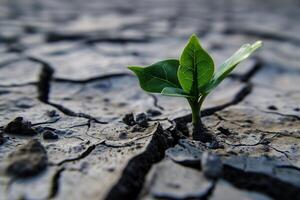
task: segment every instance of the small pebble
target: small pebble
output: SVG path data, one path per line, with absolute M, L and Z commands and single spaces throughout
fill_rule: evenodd
M 223 134 L 227 136 L 231 135 L 232 134 L 229 130 L 228 128 L 218 127 L 218 130 Z
M 50 117 L 57 117 L 60 115 L 55 111 L 57 110 L 49 110 L 51 111 L 47 111 L 47 115 Z
M 267 109 L 272 110 L 278 110 L 276 106 L 272 105 L 271 105 L 267 107 L 269 108 Z
M 31 122 L 26 120 L 22 117 L 17 117 L 12 121 L 7 124 L 4 128 L 4 132 L 8 133 L 9 134 L 21 135 L 26 136 L 32 136 L 37 134 L 37 133 L 32 127 L 32 126 Z
M 51 131 L 49 130 L 45 130 L 47 131 L 43 132 L 43 139 L 48 140 L 53 140 L 58 139 L 58 135 L 57 135 Z

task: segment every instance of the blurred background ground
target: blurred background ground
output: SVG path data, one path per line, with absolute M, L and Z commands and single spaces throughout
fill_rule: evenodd
M 300 2 L 296 0 L 241 1 L 237 0 L 218 1 L 206 0 L 56 0 L 0 0 L 0 199 L 203 199 L 299 199 L 300 185 L 299 121 L 300 117 L 300 25 Z M 213 56 L 217 67 L 243 44 L 263 40 L 264 47 L 250 59 L 239 66 L 232 76 L 221 85 L 219 89 L 210 96 L 205 105 L 204 122 L 216 135 L 220 144 L 212 148 L 205 148 L 199 143 L 186 139 L 173 138 L 177 133 L 168 131 L 176 124 L 181 133 L 186 131 L 186 124 L 189 120 L 189 108 L 184 100 L 147 94 L 140 89 L 136 79 L 127 69 L 127 65 L 148 65 L 164 58 L 178 58 L 184 45 L 192 33 L 197 33 L 203 45 Z M 205 178 L 199 162 L 205 150 L 220 156 L 224 166 L 218 182 Z M 5 126 L 17 117 L 24 117 L 13 122 L 17 128 L 8 130 Z M 124 115 L 131 113 L 135 119 L 123 122 Z M 161 123 L 163 130 L 156 124 L 157 120 Z

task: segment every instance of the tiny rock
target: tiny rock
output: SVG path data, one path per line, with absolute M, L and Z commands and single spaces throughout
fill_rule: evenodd
M 32 127 L 31 122 L 26 120 L 22 117 L 17 117 L 12 121 L 7 124 L 4 129 L 4 132 L 10 134 L 20 135 L 27 136 L 32 136 L 37 134 L 37 133 Z

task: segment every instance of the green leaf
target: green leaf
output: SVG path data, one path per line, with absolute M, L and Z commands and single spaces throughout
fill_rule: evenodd
M 161 93 L 163 95 L 169 96 L 180 97 L 195 98 L 191 96 L 183 90 L 179 88 L 167 87 L 163 89 Z
M 180 84 L 177 77 L 177 73 L 179 65 L 179 60 L 170 59 L 166 60 L 155 63 L 147 67 L 143 67 L 133 66 L 127 67 L 131 70 L 136 74 L 139 80 L 141 88 L 148 92 L 157 93 L 161 93 L 164 88 L 167 87 L 181 88 Z
M 220 84 L 229 74 L 238 64 L 247 58 L 255 51 L 262 46 L 262 42 L 260 41 L 258 41 L 253 44 L 245 44 L 228 59 L 221 65 L 219 69 L 214 76 L 212 80 L 205 88 L 206 93 L 208 93 Z
M 196 35 L 193 34 L 190 38 L 189 41 L 184 49 L 180 58 L 180 66 L 178 70 L 178 78 L 180 83 L 182 87 L 187 93 L 195 95 L 199 95 L 202 91 L 202 87 L 208 83 L 211 79 L 213 75 L 214 71 L 214 63 L 212 59 L 208 53 L 202 48 Z

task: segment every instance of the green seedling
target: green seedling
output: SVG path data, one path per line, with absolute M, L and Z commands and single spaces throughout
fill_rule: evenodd
M 147 92 L 154 93 L 158 93 L 169 96 L 186 98 L 192 110 L 192 116 L 193 132 L 199 131 L 199 127 L 202 127 L 200 112 L 203 103 L 206 98 L 229 74 L 241 62 L 250 56 L 257 49 L 262 46 L 262 42 L 258 41 L 253 44 L 245 44 L 219 67 L 217 71 L 215 71 L 214 62 L 212 58 L 202 46 L 200 45 L 199 40 L 194 33 L 190 38 L 179 59 L 169 59 L 158 62 L 146 67 L 134 66 L 127 67 L 135 73 L 139 80 L 141 88 Z

